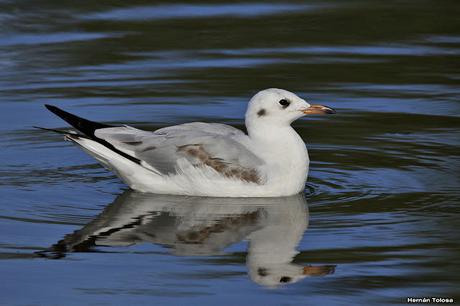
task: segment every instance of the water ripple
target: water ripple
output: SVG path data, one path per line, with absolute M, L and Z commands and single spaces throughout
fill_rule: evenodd
M 104 12 L 90 14 L 81 16 L 82 19 L 111 20 L 122 21 L 142 21 L 149 20 L 180 19 L 209 18 L 226 16 L 244 18 L 302 12 L 314 9 L 314 5 L 294 4 L 255 3 L 240 3 L 236 4 L 218 4 L 212 5 L 204 4 L 198 5 L 178 4 L 166 5 L 148 6 L 132 7 L 120 9 L 116 9 Z

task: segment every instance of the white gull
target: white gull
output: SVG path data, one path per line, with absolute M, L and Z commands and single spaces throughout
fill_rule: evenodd
M 244 118 L 248 134 L 225 124 L 193 122 L 164 128 L 154 131 L 145 131 L 129 126 L 111 126 L 87 120 L 68 113 L 54 106 L 46 105 L 48 109 L 76 128 L 81 133 L 65 132 L 66 138 L 76 143 L 105 166 L 114 172 L 131 188 L 138 191 L 165 194 L 228 197 L 269 197 L 288 196 L 301 192 L 305 187 L 309 166 L 309 157 L 304 141 L 291 126 L 292 122 L 308 114 L 327 114 L 336 113 L 333 109 L 320 105 L 310 104 L 296 95 L 286 90 L 272 88 L 258 92 L 250 101 Z

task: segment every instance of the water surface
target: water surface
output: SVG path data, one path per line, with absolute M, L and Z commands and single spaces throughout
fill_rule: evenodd
M 460 165 L 460 83 L 460 7 L 457 1 L 321 1 L 269 3 L 265 2 L 129 2 L 79 3 L 20 0 L 0 3 L 0 142 L 0 268 L 1 274 L 0 305 L 189 305 L 242 304 L 293 305 L 324 303 L 331 305 L 372 304 L 404 304 L 407 297 L 452 297 L 460 301 L 459 235 Z M 332 106 L 339 112 L 334 116 L 305 118 L 294 124 L 308 145 L 312 164 L 304 196 L 277 199 L 227 200 L 147 195 L 128 192 L 126 186 L 85 154 L 59 136 L 36 130 L 32 126 L 63 128 L 67 125 L 42 108 L 46 102 L 94 120 L 114 124 L 130 124 L 150 131 L 171 124 L 194 121 L 221 122 L 242 128 L 246 101 L 261 88 L 276 87 L 292 90 L 311 102 Z

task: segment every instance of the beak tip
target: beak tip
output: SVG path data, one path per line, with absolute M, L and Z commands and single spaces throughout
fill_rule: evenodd
M 312 104 L 308 107 L 300 110 L 305 114 L 335 114 L 336 112 L 334 109 L 327 106 L 316 104 Z
M 330 108 L 326 109 L 326 114 L 336 114 L 336 111 L 334 109 Z

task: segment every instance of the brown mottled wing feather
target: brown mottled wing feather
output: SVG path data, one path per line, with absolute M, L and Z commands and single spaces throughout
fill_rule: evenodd
M 183 153 L 189 158 L 193 160 L 197 166 L 204 165 L 208 166 L 212 168 L 219 173 L 226 177 L 235 178 L 245 181 L 249 182 L 260 183 L 261 179 L 256 169 L 248 167 L 244 167 L 238 164 L 234 163 L 229 163 L 222 159 L 214 157 L 205 149 L 203 145 L 197 144 L 191 144 L 189 145 L 185 145 L 178 147 L 178 151 Z

